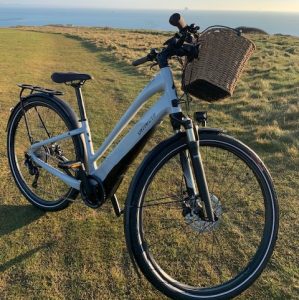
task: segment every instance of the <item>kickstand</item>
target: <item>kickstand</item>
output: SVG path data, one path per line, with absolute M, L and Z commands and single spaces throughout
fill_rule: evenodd
M 119 217 L 123 214 L 123 210 L 121 210 L 117 197 L 114 193 L 112 197 L 111 196 L 111 200 L 113 207 L 114 211 L 117 217 Z

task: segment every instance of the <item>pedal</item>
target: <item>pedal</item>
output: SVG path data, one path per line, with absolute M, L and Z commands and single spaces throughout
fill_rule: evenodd
M 83 166 L 82 162 L 78 161 L 67 161 L 65 162 L 60 162 L 58 163 L 58 167 L 62 169 L 79 169 Z

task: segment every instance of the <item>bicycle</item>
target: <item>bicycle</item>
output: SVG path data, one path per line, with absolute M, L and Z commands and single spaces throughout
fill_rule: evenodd
M 76 199 L 79 194 L 87 206 L 96 209 L 110 199 L 117 217 L 124 213 L 124 227 L 127 246 L 132 262 L 137 265 L 144 275 L 159 291 L 174 299 L 226 299 L 236 296 L 249 287 L 263 271 L 273 251 L 278 231 L 278 205 L 271 177 L 264 163 L 249 147 L 218 129 L 205 127 L 206 115 L 203 111 L 195 113 L 196 122 L 182 112 L 168 61 L 173 56 L 193 58 L 198 54 L 195 46 L 185 42 L 199 28 L 186 25 L 182 17 L 176 14 L 171 17 L 171 24 L 178 27 L 180 33 L 168 40 L 161 51 L 153 50 L 146 56 L 133 62 L 135 66 L 151 61 L 159 65 L 160 71 L 136 98 L 98 150 L 94 151 L 91 134 L 81 91 L 83 84 L 92 78 L 89 74 L 73 73 L 52 73 L 53 82 L 67 84 L 75 89 L 80 115 L 80 120 L 71 107 L 60 98 L 61 92 L 30 85 L 21 84 L 20 100 L 11 113 L 7 128 L 7 150 L 9 163 L 14 180 L 23 195 L 35 206 L 45 211 L 57 211 L 65 208 Z M 175 133 L 149 152 L 137 170 L 131 182 L 124 209 L 121 210 L 116 196 L 116 192 L 127 169 L 162 119 L 168 115 Z M 164 93 L 111 151 L 107 157 L 103 156 L 146 101 L 159 91 Z M 24 91 L 30 91 L 29 95 L 23 96 Z M 102 162 L 98 165 L 96 161 L 101 158 Z M 200 129 L 196 123 L 203 125 Z

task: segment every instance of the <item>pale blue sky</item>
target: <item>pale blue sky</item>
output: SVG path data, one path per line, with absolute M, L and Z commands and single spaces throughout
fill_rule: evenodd
M 106 1 L 100 0 L 50 0 L 46 1 L 40 0 L 0 0 L 0 6 L 19 6 L 56 7 L 68 7 L 72 8 L 77 7 L 84 7 L 88 8 L 95 7 L 101 8 L 138 9 L 183 9 L 187 6 L 190 10 L 194 9 L 211 10 L 242 10 L 265 11 L 288 11 L 299 12 L 299 0 L 184 0 L 151 0 L 147 1 L 141 0 L 129 0 L 125 1 L 117 0 L 110 0 Z

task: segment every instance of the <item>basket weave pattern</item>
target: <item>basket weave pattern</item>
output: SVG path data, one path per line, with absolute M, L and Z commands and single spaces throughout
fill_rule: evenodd
M 183 90 L 200 99 L 211 101 L 216 101 L 228 97 L 232 95 L 242 71 L 246 63 L 255 49 L 255 45 L 249 40 L 242 36 L 238 35 L 235 30 L 224 28 L 213 28 L 204 32 L 200 35 L 198 40 L 199 46 L 199 57 L 190 62 L 186 63 L 182 81 Z

